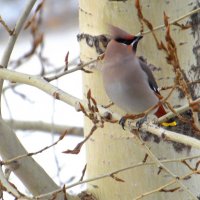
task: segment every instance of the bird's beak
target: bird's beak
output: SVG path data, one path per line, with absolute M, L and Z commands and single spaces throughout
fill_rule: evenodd
M 133 46 L 139 42 L 143 37 L 142 35 L 138 35 L 140 36 L 135 36 L 135 37 L 132 43 L 130 44 Z
M 131 44 L 133 51 L 135 51 L 136 53 L 138 42 L 144 37 L 141 35 L 137 36 L 136 35 L 132 43 Z

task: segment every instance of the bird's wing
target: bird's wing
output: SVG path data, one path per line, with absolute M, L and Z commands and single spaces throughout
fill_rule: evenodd
M 139 60 L 141 67 L 146 74 L 147 74 L 148 78 L 149 85 L 152 90 L 159 96 L 160 96 L 160 92 L 158 90 L 158 86 L 155 79 L 153 74 L 151 70 L 147 64 L 140 59 Z

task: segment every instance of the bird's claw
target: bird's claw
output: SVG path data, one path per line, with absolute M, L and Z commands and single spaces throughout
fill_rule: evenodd
M 124 129 L 125 126 L 125 123 L 127 119 L 124 117 L 122 117 L 119 121 L 119 123 L 125 131 L 125 127 Z
M 139 119 L 136 123 L 136 127 L 139 129 L 140 129 L 142 125 L 146 120 L 147 122 L 147 116 L 142 117 L 144 118 Z M 124 129 L 127 118 L 126 117 L 122 117 L 119 121 L 119 123 L 125 131 L 125 127 Z
M 147 122 L 147 116 L 144 117 L 140 119 L 136 122 L 136 126 L 139 130 L 140 129 L 142 125 L 146 120 Z

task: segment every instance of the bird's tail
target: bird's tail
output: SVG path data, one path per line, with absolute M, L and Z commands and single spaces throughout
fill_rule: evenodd
M 158 107 L 158 108 L 156 112 L 155 111 L 155 115 L 159 118 L 163 116 L 167 113 L 165 109 L 162 104 Z M 166 127 L 170 127 L 175 126 L 177 125 L 176 121 L 175 121 L 171 119 L 167 120 L 166 122 L 162 122 L 161 125 Z

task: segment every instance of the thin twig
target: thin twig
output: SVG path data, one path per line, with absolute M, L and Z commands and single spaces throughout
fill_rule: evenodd
M 6 30 L 9 34 L 10 35 L 12 35 L 14 30 L 11 30 L 4 20 L 3 20 L 1 16 L 0 17 L 0 24 L 2 24 L 2 25 Z
M 83 64 L 79 64 L 75 67 L 72 69 L 65 71 L 61 72 L 61 73 L 51 77 L 45 77 L 43 78 L 49 82 L 59 78 L 67 74 L 69 74 L 76 71 L 81 70 L 85 67 L 89 65 L 98 61 L 98 58 L 94 59 L 88 62 Z
M 1 185 L 0 187 L 4 187 L 4 188 L 7 192 L 11 194 L 16 198 L 22 197 L 21 196 L 21 195 L 19 191 L 18 191 L 16 187 L 9 183 L 7 179 L 5 177 L 2 169 L 0 166 L 0 185 Z
M 12 34 L 10 37 L 6 47 L 3 53 L 2 59 L 1 59 L 0 63 L 0 67 L 8 68 L 7 67 L 8 63 L 13 49 L 16 41 L 20 32 L 21 31 L 23 26 L 25 22 L 28 17 L 28 16 L 37 0 L 31 0 L 26 2 L 25 8 L 22 12 L 20 16 L 17 21 L 16 25 Z M 3 81 L 4 80 L 0 80 L 0 94 L 2 93 Z M 1 114 L 1 97 L 0 99 L 0 116 Z
M 188 16 L 189 16 L 194 13 L 200 11 L 199 7 L 195 12 L 193 11 L 181 17 L 172 23 L 168 21 L 169 17 L 164 13 L 164 27 L 166 28 L 166 32 L 165 36 L 166 44 L 165 44 L 161 41 L 160 43 L 155 33 L 153 26 L 149 20 L 143 16 L 141 4 L 140 6 L 140 0 L 136 0 L 135 3 L 135 8 L 136 6 L 139 22 L 141 23 L 142 29 L 143 31 L 143 23 L 147 26 L 149 30 L 152 34 L 156 43 L 158 50 L 162 50 L 164 51 L 166 55 L 166 59 L 167 63 L 172 65 L 174 70 L 175 75 L 175 79 L 176 85 L 178 85 L 186 97 L 188 101 L 188 103 L 192 102 L 192 96 L 190 92 L 189 87 L 186 80 L 185 80 L 183 72 L 180 65 L 179 59 L 177 53 L 177 49 L 176 44 L 172 37 L 171 36 L 170 28 L 172 24 L 177 25 L 177 20 L 181 20 Z M 200 127 L 198 119 L 198 116 L 196 112 L 193 112 L 193 108 L 192 110 L 191 108 L 192 114 L 190 123 L 194 129 L 198 131 L 198 134 L 200 131 Z M 184 123 L 186 121 L 184 118 L 179 115 L 177 116 L 181 119 L 182 118 Z M 173 111 L 173 108 L 169 106 L 172 111 Z
M 177 182 L 175 180 L 171 180 L 171 181 L 166 184 L 165 184 L 160 187 L 154 189 L 148 192 L 146 192 L 140 195 L 135 198 L 134 199 L 134 200 L 138 200 L 143 198 L 144 197 L 148 196 L 154 193 L 159 192 L 163 189 Z
M 175 23 L 180 21 L 196 13 L 200 12 L 200 8 L 196 8 L 198 9 L 195 9 L 190 12 L 189 12 L 186 14 L 174 20 L 170 21 L 169 20 L 169 25 L 171 25 L 175 24 Z M 163 24 L 158 26 L 157 26 L 153 28 L 153 31 L 156 31 L 165 27 L 165 25 Z M 148 31 L 145 31 L 142 33 L 143 35 L 151 33 L 151 30 L 146 30 Z M 136 34 L 138 35 L 142 34 L 140 33 Z
M 192 198 L 192 199 L 197 200 L 198 200 L 198 198 L 181 182 L 180 177 L 179 177 L 176 175 L 170 170 L 160 161 L 157 158 L 149 148 L 140 136 L 136 137 L 138 138 L 139 142 L 143 148 L 144 148 L 146 152 L 151 158 L 155 163 L 157 166 L 157 167 L 162 169 L 166 171 L 175 181 L 176 182 L 180 185 L 183 190 L 189 194 Z
M 106 178 L 111 177 L 111 176 L 119 173 L 125 171 L 139 167 L 143 166 L 154 165 L 155 165 L 155 162 L 139 162 L 139 163 L 132 165 L 128 167 L 126 167 L 113 171 L 112 172 L 97 176 L 92 178 L 86 179 L 82 181 L 79 181 L 75 183 L 68 185 L 65 186 L 65 189 L 69 189 L 79 185 L 95 181 Z M 198 158 L 200 157 L 200 155 L 195 155 L 197 156 L 185 157 L 177 159 L 171 159 L 159 161 L 162 163 L 177 162 L 181 162 L 183 160 L 188 160 Z M 41 199 L 47 197 L 45 196 L 50 196 L 56 193 L 62 192 L 62 189 L 58 189 L 60 190 L 51 191 L 53 192 L 46 194 L 35 197 L 32 199 Z M 171 182 L 166 185 L 163 185 L 162 188 L 164 188 L 176 182 L 177 181 L 173 180 Z M 188 176 L 194 173 L 190 173 L 182 177 L 179 178 L 182 179 L 183 179 Z M 158 190 L 156 189 L 155 191 L 157 192 Z
M 5 161 L 1 161 L 1 165 L 8 165 L 14 162 L 15 161 L 16 161 L 29 156 L 33 156 L 43 152 L 44 151 L 56 145 L 62 140 L 63 140 L 63 139 L 67 133 L 67 131 L 65 131 L 59 138 L 57 141 L 52 144 L 45 147 L 35 152 L 28 153 L 23 155 L 20 155 L 11 159 Z
M 134 199 L 134 200 L 138 200 L 143 198 L 144 197 L 152 194 L 157 192 L 161 192 L 163 189 L 176 183 L 176 180 L 171 180 L 170 182 L 166 183 L 166 184 L 156 188 L 157 189 L 154 189 L 148 192 L 144 193 L 140 195 L 135 198 Z M 199 174 L 200 172 L 199 170 L 195 170 L 197 171 L 193 171 L 183 176 L 179 177 L 179 180 L 184 180 L 188 177 L 189 177 L 194 174 Z M 197 198 L 196 197 L 195 195 L 195 200 L 197 199 L 197 200 L 199 199 Z
M 1 66 L 6 68 L 9 60 L 14 46 L 19 34 L 22 29 L 25 22 L 28 17 L 29 14 L 37 0 L 30 0 L 32 1 L 27 1 L 27 5 L 25 5 L 25 10 L 21 13 L 20 17 L 19 17 L 17 22 L 13 33 L 10 37 L 7 47 L 6 47 L 2 57 L 2 59 L 0 63 Z
M 62 152 L 65 153 L 69 154 L 67 153 L 72 154 L 78 154 L 80 151 L 84 143 L 86 143 L 97 129 L 97 127 L 98 126 L 94 125 L 93 126 L 90 131 L 90 132 L 85 138 L 82 142 L 78 143 L 74 149 L 73 150 L 69 150 L 69 149 L 65 151 Z

